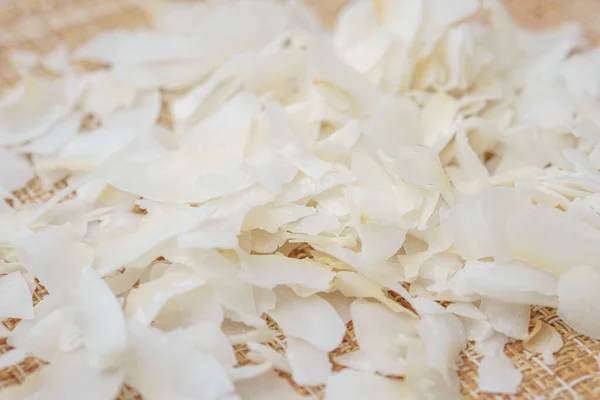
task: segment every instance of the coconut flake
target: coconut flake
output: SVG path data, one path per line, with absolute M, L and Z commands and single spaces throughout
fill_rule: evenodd
M 201 207 L 197 208 L 178 206 L 158 206 L 141 220 L 138 227 L 133 231 L 119 233 L 107 238 L 93 247 L 97 255 L 94 264 L 95 270 L 102 275 L 108 274 L 124 266 L 158 245 L 178 234 L 189 230 L 205 220 L 217 210 L 213 207 Z
M 589 266 L 583 265 L 569 270 L 562 274 L 559 280 L 557 293 L 559 297 L 558 308 L 558 314 L 566 322 L 575 329 L 586 335 L 596 338 L 600 337 L 600 325 L 597 319 L 592 316 L 596 313 L 595 309 L 599 303 L 597 299 L 599 292 L 595 289 L 600 281 L 600 276 L 596 269 Z
M 50 226 L 38 232 L 24 232 L 15 242 L 15 250 L 20 261 L 27 269 L 31 273 L 38 277 L 51 294 L 57 294 L 76 287 L 82 270 L 87 266 L 91 265 L 94 259 L 94 250 L 77 238 L 70 224 L 59 226 Z
M 271 289 L 278 285 L 298 285 L 308 288 L 320 291 L 324 291 L 328 289 L 335 275 L 327 266 L 318 263 L 310 259 L 297 259 L 286 257 L 280 254 L 270 255 L 249 255 L 243 252 L 237 252 L 240 256 L 242 268 L 245 276 L 247 280 L 257 286 L 265 288 Z
M 455 274 L 450 285 L 463 294 L 476 294 L 494 299 L 511 303 L 540 305 L 553 307 L 557 305 L 556 291 L 557 279 L 549 273 L 539 270 L 519 261 L 505 263 L 467 262 L 464 267 Z
M 530 314 L 530 309 L 529 305 L 513 304 L 484 298 L 481 302 L 480 307 L 481 311 L 483 311 L 494 330 L 516 339 L 525 339 L 528 335 L 528 329 Z
M 523 341 L 523 345 L 526 350 L 536 353 L 541 353 L 545 363 L 552 365 L 556 363 L 556 361 L 553 354 L 562 348 L 563 344 L 563 340 L 560 334 L 551 326 L 540 320 L 536 320 L 535 326 L 530 333 L 528 338 Z
M 370 365 L 382 374 L 401 376 L 405 371 L 405 365 L 406 347 L 409 341 L 418 336 L 415 320 L 405 315 L 395 313 L 383 305 L 358 299 L 352 303 L 351 310 L 355 335 L 361 350 Z M 386 326 L 384 330 L 379 328 Z
M 87 365 L 85 361 L 85 353 L 81 351 L 62 353 L 51 363 L 27 378 L 23 384 L 4 389 L 2 393 L 3 399 L 44 398 L 87 398 L 95 400 L 100 400 L 117 397 L 123 380 L 124 372 L 119 370 L 103 372 Z M 78 385 L 73 385 L 74 378 Z
M 173 396 L 184 396 L 200 398 L 219 398 L 233 392 L 234 388 L 224 367 L 212 356 L 204 354 L 196 348 L 191 340 L 182 339 L 180 335 L 169 334 L 153 328 L 139 325 L 134 322 L 130 327 L 130 333 L 132 348 L 131 365 L 126 376 L 126 382 L 136 388 L 144 398 L 152 399 L 173 398 Z
M 244 380 L 240 382 L 236 382 L 236 391 L 243 399 L 252 400 L 279 400 L 283 399 L 290 400 L 301 400 L 306 398 L 297 393 L 288 383 L 285 379 L 280 377 L 276 372 L 268 372 L 255 378 Z
M 271 363 L 273 367 L 287 373 L 291 373 L 292 372 L 290 364 L 288 360 L 282 355 L 269 346 L 254 342 L 247 343 L 249 351 L 247 355 L 248 359 L 254 362 L 258 363 L 262 362 L 267 361 Z
M 522 260 L 538 268 L 546 270 L 558 276 L 570 269 L 585 265 L 600 265 L 600 253 L 597 249 L 597 244 L 600 239 L 600 231 L 574 218 L 567 213 L 540 204 L 530 210 L 513 216 L 508 222 L 508 231 L 512 253 L 514 257 Z
M 74 308 L 77 322 L 82 332 L 83 337 L 83 343 L 87 350 L 88 364 L 100 369 L 106 369 L 121 361 L 126 348 L 126 341 L 127 335 L 125 323 L 121 306 L 110 289 L 91 267 L 87 266 L 82 271 L 74 298 Z
M 366 393 L 375 398 L 384 400 L 388 400 L 413 397 L 410 391 L 403 382 L 396 380 L 392 380 L 375 374 L 363 373 L 346 369 L 332 375 L 328 380 L 325 390 L 325 399 L 330 400 L 358 400 L 363 398 Z
M 183 272 L 167 272 L 162 277 L 141 285 L 137 288 L 132 290 L 127 299 L 125 307 L 125 313 L 129 318 L 134 320 L 141 324 L 148 325 L 156 318 L 162 308 L 172 297 L 189 292 L 202 286 L 205 282 L 200 278 L 191 274 Z
M 478 388 L 480 392 L 508 394 L 516 394 L 523 377 L 522 373 L 515 368 L 511 360 L 503 353 L 495 357 L 486 357 L 480 362 L 479 369 Z
M 33 169 L 24 157 L 12 153 L 4 149 L 0 148 L 0 191 L 8 193 L 24 187 L 28 181 L 35 176 Z
M 25 75 L 19 85 L 3 96 L 0 100 L 0 145 L 8 145 L 20 143 L 36 138 L 43 134 L 55 123 L 66 114 L 74 99 L 78 90 L 78 84 L 64 79 L 56 79 L 42 78 Z
M 321 350 L 301 339 L 297 339 L 293 338 L 287 338 L 286 357 L 290 365 L 292 376 L 295 382 L 301 385 L 317 385 L 326 383 L 328 378 L 331 373 L 331 363 L 327 352 Z
M 341 342 L 346 331 L 346 327 L 332 306 L 326 301 L 315 295 L 303 298 L 299 297 L 289 290 L 277 290 L 277 300 L 276 307 L 268 313 L 275 321 L 286 335 L 304 340 L 319 349 L 326 352 L 333 351 Z
M 34 311 L 31 296 L 31 292 L 27 283 L 20 272 L 12 272 L 0 278 L 0 304 L 2 308 L 0 312 L 0 319 L 12 318 L 27 319 L 34 319 Z

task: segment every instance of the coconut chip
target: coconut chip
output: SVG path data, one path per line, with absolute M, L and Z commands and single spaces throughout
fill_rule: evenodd
M 536 353 L 541 353 L 545 363 L 551 365 L 556 363 L 553 353 L 557 352 L 563 345 L 563 340 L 560 334 L 552 327 L 544 322 L 537 320 L 534 327 L 530 333 L 528 338 L 523 341 L 523 345 L 526 350 Z

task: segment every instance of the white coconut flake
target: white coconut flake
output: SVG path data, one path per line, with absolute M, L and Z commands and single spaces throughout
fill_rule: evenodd
M 276 308 L 268 313 L 275 321 L 286 335 L 304 340 L 319 349 L 328 352 L 334 350 L 341 342 L 346 331 L 346 326 L 338 315 L 333 307 L 326 301 L 315 295 L 303 298 L 299 297 L 289 290 L 278 290 Z
M 23 276 L 20 272 L 12 272 L 0 278 L 0 319 L 12 318 L 27 319 L 34 319 L 34 312 L 31 294 L 29 287 Z
M 478 388 L 480 392 L 490 393 L 511 394 L 516 394 L 523 377 L 521 372 L 515 368 L 512 362 L 504 353 L 500 353 L 497 357 L 485 357 L 480 363 L 478 371 L 479 375 L 478 382 Z
M 326 383 L 331 371 L 332 366 L 327 352 L 320 350 L 314 346 L 303 340 L 291 337 L 293 338 L 287 338 L 286 353 L 286 357 L 289 362 L 292 376 L 295 382 L 301 385 L 317 385 Z
M 95 270 L 102 275 L 108 274 L 124 266 L 149 250 L 178 234 L 189 230 L 202 222 L 215 212 L 215 208 L 206 206 L 197 208 L 176 206 L 177 207 L 157 206 L 154 210 L 144 217 L 134 231 L 118 233 L 107 238 L 95 246 L 96 258 L 94 262 Z
M 535 353 L 541 353 L 542 356 L 545 363 L 551 365 L 556 363 L 556 359 L 554 358 L 553 354 L 562 348 L 563 344 L 563 340 L 560 334 L 553 327 L 542 321 L 537 320 L 535 325 L 528 338 L 523 341 L 523 345 L 526 350 Z
M 600 337 L 600 325 L 597 318 L 592 317 L 597 313 L 598 301 L 599 293 L 596 286 L 600 281 L 600 275 L 597 270 L 598 269 L 584 265 L 572 269 L 562 274 L 558 283 L 558 314 L 562 318 L 571 326 L 582 333 L 595 338 Z
M 355 335 L 361 350 L 372 367 L 382 374 L 400 376 L 404 374 L 406 365 L 405 366 L 406 348 L 410 340 L 418 336 L 415 320 L 405 315 L 395 313 L 383 305 L 358 299 L 352 303 L 351 310 Z M 381 329 L 384 325 L 387 329 Z
M 255 378 L 244 380 L 240 382 L 236 382 L 236 393 L 244 399 L 251 400 L 279 400 L 283 399 L 290 400 L 301 400 L 306 398 L 299 394 L 288 384 L 286 380 L 274 372 L 268 372 Z
M 392 380 L 375 374 L 363 373 L 346 369 L 332 375 L 328 380 L 325 390 L 325 400 L 358 400 L 363 399 L 366 394 L 375 398 L 385 400 L 390 400 L 402 398 L 412 398 L 410 391 L 402 381 Z
M 310 259 L 297 259 L 286 257 L 280 254 L 268 255 L 249 255 L 243 252 L 237 252 L 240 256 L 242 269 L 247 280 L 257 286 L 271 289 L 278 285 L 299 285 L 304 287 L 321 291 L 326 291 L 329 287 L 335 275 L 327 266 L 318 263 Z
M 502 333 L 512 338 L 519 339 L 525 339 L 528 335 L 528 329 L 530 314 L 530 309 L 529 305 L 508 303 L 484 298 L 479 306 L 496 332 Z
M 24 232 L 15 242 L 15 250 L 21 262 L 27 269 L 31 273 L 38 277 L 51 294 L 57 294 L 76 287 L 82 270 L 87 266 L 91 265 L 94 259 L 94 250 L 89 246 L 78 239 L 69 223 L 62 226 L 50 226 L 43 230 L 36 232 Z
M 288 360 L 282 355 L 269 346 L 254 342 L 247 343 L 249 351 L 247 355 L 248 359 L 252 361 L 257 363 L 267 361 L 271 363 L 273 367 L 284 372 L 290 373 L 292 372 L 290 364 Z
M 125 308 L 125 314 L 131 319 L 141 324 L 148 325 L 157 317 L 161 309 L 172 297 L 189 292 L 202 286 L 205 282 L 200 278 L 190 273 L 178 272 L 167 272 L 161 277 L 152 281 L 142 284 L 137 288 L 132 290 L 127 298 Z
M 42 78 L 25 75 L 23 81 L 0 99 L 0 145 L 8 145 L 20 143 L 33 139 L 43 134 L 55 123 L 69 111 L 78 89 L 78 84 L 64 79 L 58 79 Z
M 464 267 L 456 273 L 450 283 L 454 290 L 466 295 L 473 294 L 511 303 L 540 305 L 552 307 L 556 306 L 558 300 L 556 296 L 557 279 L 552 274 L 539 270 L 519 261 L 514 261 L 507 263 L 475 262 L 467 262 Z
M 34 172 L 27 160 L 23 156 L 15 154 L 1 148 L 0 149 L 0 191 L 8 193 L 21 188 L 25 187 L 28 181 L 35 176 Z
M 81 351 L 76 351 L 61 354 L 53 360 L 52 364 L 46 366 L 27 378 L 23 384 L 2 390 L 2 399 L 19 399 L 30 398 L 34 399 L 55 398 L 87 398 L 95 400 L 104 400 L 110 398 L 115 398 L 118 394 L 123 380 L 124 372 L 119 370 L 103 372 L 87 365 L 85 361 L 85 353 Z M 73 382 L 78 382 L 74 386 Z
M 88 356 L 88 364 L 97 368 L 103 369 L 113 366 L 121 361 L 126 348 L 127 335 L 125 322 L 121 306 L 110 289 L 91 267 L 87 266 L 82 271 L 74 298 L 74 306 L 76 314 L 76 319 L 84 336 L 83 343 L 86 347 Z
M 583 265 L 600 265 L 600 253 L 597 248 L 597 244 L 600 239 L 600 231 L 574 218 L 567 213 L 546 206 L 540 205 L 526 212 L 514 216 L 508 223 L 508 231 L 512 253 L 514 257 L 522 260 L 538 268 L 546 270 L 558 276 L 572 268 L 579 267 Z

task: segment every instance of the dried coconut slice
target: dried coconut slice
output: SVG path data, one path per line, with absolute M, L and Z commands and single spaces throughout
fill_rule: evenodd
M 530 315 L 530 305 L 508 303 L 485 298 L 481 301 L 480 310 L 483 311 L 495 331 L 502 333 L 512 338 L 519 339 L 523 339 L 527 338 Z
M 326 383 L 331 371 L 332 366 L 327 352 L 319 349 L 304 340 L 290 337 L 286 341 L 286 357 L 290 366 L 292 377 L 297 384 L 302 385 L 318 385 Z
M 235 383 L 236 393 L 241 396 L 244 400 L 303 400 L 305 397 L 297 393 L 289 383 L 283 378 L 273 371 L 271 371 L 252 379 L 243 380 Z
M 516 369 L 512 362 L 504 353 L 500 353 L 497 357 L 487 357 L 482 360 L 479 366 L 478 388 L 480 392 L 490 393 L 517 394 L 519 386 L 523 377 L 522 373 Z
M 359 400 L 364 399 L 365 393 L 377 399 L 385 400 L 406 399 L 416 399 L 405 383 L 401 381 L 388 379 L 378 375 L 353 371 L 349 369 L 345 369 L 332 375 L 328 380 L 325 390 L 325 400 Z
M 263 206 L 256 207 L 246 214 L 243 226 L 243 230 L 261 229 L 270 233 L 276 233 L 281 226 L 298 220 L 316 213 L 316 209 L 309 207 L 305 207 L 294 204 L 275 206 L 271 204 Z
M 192 274 L 183 272 L 167 272 L 161 277 L 152 281 L 143 284 L 131 291 L 127 298 L 125 306 L 125 313 L 129 319 L 144 325 L 149 325 L 159 314 L 161 310 L 169 300 L 175 296 L 189 292 L 198 288 L 205 284 L 202 279 Z
M 21 152 L 45 155 L 51 154 L 57 151 L 66 143 L 78 133 L 82 122 L 83 116 L 82 112 L 74 112 L 74 113 L 64 118 L 51 127 L 46 134 L 19 149 Z
M 222 331 L 220 327 L 220 323 L 214 323 L 215 322 L 202 322 L 184 329 L 178 329 L 172 332 L 173 338 L 181 337 L 181 340 L 190 341 L 198 350 L 204 354 L 212 356 L 223 365 L 232 366 L 236 365 L 237 361 L 233 347 L 226 335 Z
M 487 257 L 493 257 L 497 261 L 508 261 L 511 257 L 509 226 L 508 221 L 510 217 L 526 211 L 531 207 L 531 201 L 528 196 L 512 188 L 493 187 L 485 189 L 467 198 L 462 202 L 451 208 L 445 218 L 442 219 L 442 225 L 452 238 L 458 254 L 468 260 L 476 260 Z
M 556 363 L 556 359 L 554 358 L 553 354 L 562 348 L 563 344 L 563 340 L 560 334 L 553 327 L 542 321 L 536 320 L 535 326 L 530 333 L 528 338 L 522 341 L 524 348 L 528 351 L 536 353 L 541 353 L 545 363 L 551 365 Z
M 34 319 L 35 315 L 31 297 L 31 292 L 27 283 L 20 272 L 12 272 L 8 274 L 0 277 L 0 319 L 12 318 L 25 319 Z
M 424 126 L 420 139 L 419 144 L 433 149 L 439 152 L 450 142 L 455 133 L 453 129 L 454 121 L 457 115 L 460 104 L 460 102 L 453 97 L 443 92 L 439 92 L 430 98 L 424 106 L 421 112 L 421 119 Z
M 32 168 L 25 157 L 13 153 L 0 147 L 0 191 L 8 193 L 24 187 L 35 175 Z
M 464 329 L 459 319 L 454 315 L 446 310 L 441 306 L 431 300 L 421 298 L 413 299 L 412 304 L 421 317 L 417 324 L 419 334 L 425 345 L 426 359 L 430 367 L 438 371 L 447 381 L 456 368 L 456 358 L 460 352 L 466 345 L 466 341 Z
M 95 37 L 73 52 L 74 59 L 99 61 L 111 64 L 129 64 L 168 61 L 187 60 L 196 58 L 199 54 L 196 41 L 192 38 L 181 35 L 145 30 L 136 31 L 115 31 L 105 32 Z
M 379 300 L 380 302 L 388 307 L 393 311 L 398 312 L 405 312 L 415 316 L 414 313 L 400 304 L 385 296 L 383 292 L 383 286 L 372 281 L 360 274 L 348 271 L 341 271 L 336 273 L 334 285 L 341 293 L 348 297 L 352 297 L 371 298 Z
M 78 82 L 66 78 L 60 79 L 54 79 L 35 77 L 25 75 L 20 84 L 0 99 L 0 145 L 10 145 L 24 142 L 35 138 L 43 134 L 55 123 L 67 113 L 79 91 Z
M 360 299 L 356 299 L 350 308 L 356 338 L 361 351 L 371 367 L 382 374 L 400 376 L 404 374 L 406 366 L 405 360 L 407 343 L 418 336 L 416 323 L 414 319 L 404 315 L 395 313 L 383 305 Z
M 472 15 L 476 10 L 479 3 L 475 0 L 462 0 L 451 6 L 442 0 L 425 0 L 423 3 L 423 13 L 422 20 L 417 39 L 422 45 L 419 50 L 420 57 L 427 57 L 432 52 L 439 41 L 448 29 L 456 23 Z
M 105 400 L 111 398 L 115 398 L 118 394 L 123 380 L 124 372 L 120 370 L 103 372 L 87 365 L 85 360 L 86 354 L 82 351 L 75 351 L 61 354 L 53 360 L 52 364 L 43 367 L 27 378 L 23 384 L 3 389 L 2 394 L 2 399 L 33 399 L 84 398 L 94 400 Z M 73 382 L 78 382 L 74 386 Z
M 600 265 L 600 253 L 596 247 L 600 240 L 600 231 L 574 218 L 569 214 L 540 204 L 528 211 L 513 216 L 508 222 L 508 231 L 511 249 L 514 257 L 523 260 L 531 265 L 559 276 L 570 269 L 586 265 Z
M 268 255 L 250 255 L 240 251 L 239 254 L 243 271 L 243 275 L 248 281 L 257 286 L 269 289 L 279 285 L 298 285 L 310 289 L 321 291 L 326 291 L 329 287 L 335 275 L 327 266 L 318 263 L 308 258 L 302 259 L 298 259 L 286 257 L 280 254 Z
M 149 134 L 159 115 L 161 101 L 159 92 L 149 92 L 140 97 L 139 103 L 129 109 L 117 111 L 104 119 L 101 127 L 83 135 L 77 135 L 62 147 L 59 152 L 48 160 L 36 158 L 36 167 L 41 168 L 65 168 L 71 170 L 91 170 L 98 167 L 112 155 L 116 154 L 137 138 Z
M 66 224 L 62 226 L 50 226 L 43 230 L 36 232 L 24 232 L 15 242 L 15 251 L 20 261 L 27 269 L 31 273 L 39 279 L 51 294 L 58 294 L 76 286 L 83 268 L 92 264 L 94 257 L 94 249 L 77 239 L 70 224 Z
M 556 294 L 557 279 L 552 274 L 539 270 L 519 261 L 513 261 L 506 263 L 474 262 L 467 262 L 464 267 L 455 274 L 450 284 L 455 287 L 464 294 L 470 294 L 474 293 L 482 296 L 510 303 L 540 305 L 551 307 L 555 307 L 558 301 Z
M 102 275 L 106 275 L 124 266 L 154 247 L 164 242 L 179 233 L 187 231 L 199 224 L 215 212 L 217 208 L 205 206 L 196 208 L 184 206 L 166 206 L 158 205 L 155 209 L 143 218 L 137 228 L 133 231 L 119 233 L 107 238 L 94 246 L 96 257 L 94 264 L 95 270 Z
M 72 300 L 76 323 L 80 327 L 83 337 L 83 343 L 87 351 L 87 361 L 89 365 L 99 369 L 107 369 L 123 361 L 123 357 L 126 347 L 127 332 L 121 306 L 110 289 L 91 267 L 87 266 L 82 270 L 78 285 Z
M 598 269 L 584 265 L 583 266 L 575 267 L 563 273 L 559 279 L 558 286 L 558 294 L 559 298 L 558 307 L 558 315 L 568 324 L 578 331 L 591 337 L 596 338 L 600 337 L 600 325 L 599 321 L 595 316 L 597 312 L 599 292 L 597 288 L 600 283 L 600 275 L 597 270 Z
M 254 342 L 247 343 L 249 351 L 247 358 L 252 361 L 258 363 L 267 361 L 271 363 L 273 367 L 281 371 L 288 373 L 292 373 L 291 367 L 289 361 L 282 355 L 269 346 Z M 288 341 L 289 344 L 289 338 Z
M 196 348 L 193 341 L 184 339 L 179 335 L 168 334 L 153 328 L 133 323 L 129 326 L 132 350 L 130 367 L 127 373 L 125 382 L 136 388 L 145 399 L 154 400 L 169 398 L 197 398 L 218 399 L 232 393 L 234 388 L 225 368 L 212 356 L 206 355 Z
M 212 289 L 208 287 L 201 287 L 188 292 L 174 296 L 167 301 L 160 311 L 153 322 L 153 326 L 162 330 L 169 331 L 180 328 L 187 328 L 203 322 L 211 322 L 217 324 L 222 323 L 224 316 L 224 311 L 219 300 Z
M 303 298 L 296 295 L 289 289 L 278 289 L 276 307 L 269 314 L 287 336 L 302 339 L 319 349 L 326 352 L 333 351 L 341 342 L 346 331 L 346 327 L 332 306 L 326 301 L 315 295 Z

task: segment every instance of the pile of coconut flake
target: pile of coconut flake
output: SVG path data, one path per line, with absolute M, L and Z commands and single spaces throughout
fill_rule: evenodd
M 600 338 L 600 50 L 586 51 L 579 26 L 567 25 L 556 31 L 533 34 L 517 28 L 499 2 L 471 0 L 359 0 L 342 11 L 332 34 L 324 29 L 300 2 L 251 0 L 153 5 L 154 29 L 104 32 L 74 51 L 62 47 L 43 57 L 21 52 L 12 55 L 24 79 L 0 100 L 0 192 L 8 200 L 0 203 L 0 317 L 22 319 L 13 331 L 0 327 L 13 349 L 0 356 L 0 368 L 32 356 L 49 363 L 22 384 L 0 390 L 0 399 L 114 399 L 123 383 L 132 386 L 146 399 L 303 399 L 286 380 L 323 390 L 325 400 L 375 399 L 460 399 L 456 359 L 469 340 L 484 357 L 479 367 L 479 391 L 515 394 L 523 377 L 503 351 L 505 343 L 516 340 L 551 364 L 563 340 L 551 326 L 538 322 L 530 333 L 530 305 L 554 307 L 567 324 L 585 335 Z M 69 186 L 44 204 L 20 204 L 12 193 L 36 176 L 47 186 L 69 175 Z M 360 351 L 337 353 L 351 320 Z M 50 294 L 32 305 L 36 277 Z M 82 72 L 81 61 L 104 64 L 106 68 Z M 159 118 L 165 106 L 171 121 Z M 271 328 L 275 323 L 286 339 Z

